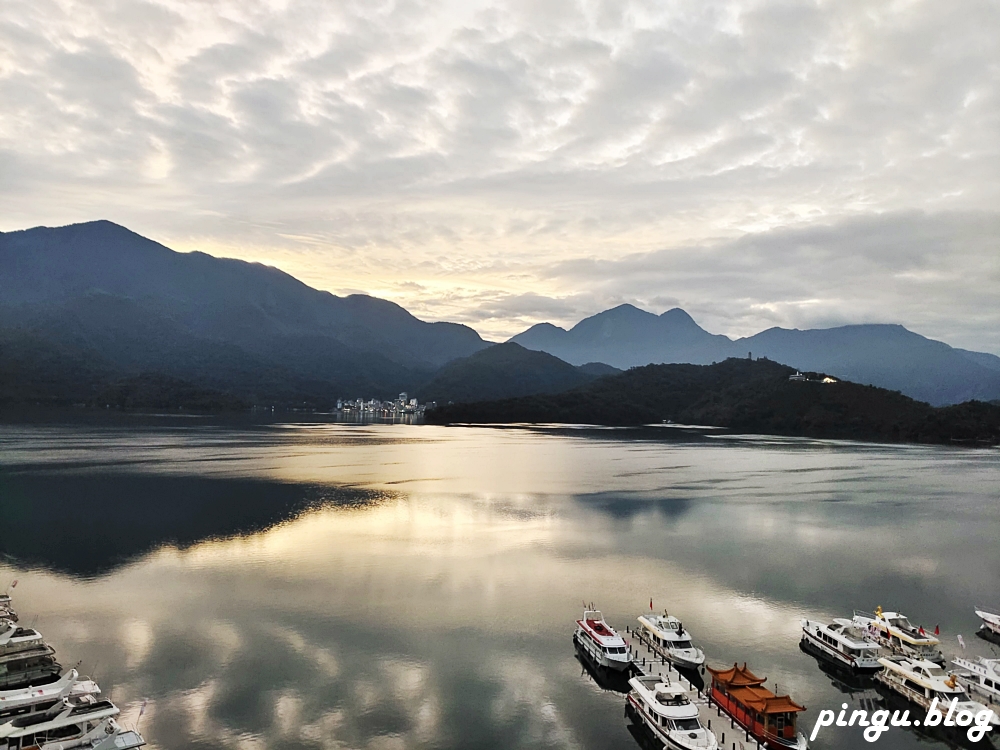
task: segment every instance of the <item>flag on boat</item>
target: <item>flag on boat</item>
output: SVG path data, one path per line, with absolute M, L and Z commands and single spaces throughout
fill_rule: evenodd
M 142 703 L 140 708 L 139 717 L 142 717 L 146 709 L 148 703 L 148 699 L 143 699 Z
M 963 650 L 967 647 L 966 646 L 963 636 L 959 633 L 957 636 L 958 641 L 960 645 Z
M 649 606 L 651 613 L 653 610 L 653 600 L 651 597 L 650 601 Z
M 10 586 L 10 589 L 15 589 L 18 583 L 18 579 L 14 579 L 16 580 L 13 580 Z
M 940 630 L 939 625 L 936 625 L 935 627 L 934 634 L 935 636 L 939 636 L 940 634 Z
M 926 633 L 923 627 L 921 626 L 920 625 L 918 633 L 922 636 L 926 636 Z

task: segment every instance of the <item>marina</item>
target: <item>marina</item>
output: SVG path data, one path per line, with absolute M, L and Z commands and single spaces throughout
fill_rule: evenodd
M 969 700 L 965 689 L 960 685 L 955 676 L 947 673 L 939 664 L 926 660 L 912 660 L 901 657 L 884 657 L 880 659 L 884 669 L 875 675 L 875 680 L 923 709 L 929 709 L 934 705 L 941 704 L 940 709 L 945 710 L 957 699 L 956 710 L 968 712 L 972 717 L 984 712 L 991 713 L 987 707 L 978 702 Z M 989 718 L 989 724 L 1000 725 L 1000 718 L 994 712 Z
M 45 642 L 37 630 L 16 626 L 17 618 L 8 594 L 4 605 L 9 615 L 5 632 L 0 635 L 0 750 L 130 750 L 142 747 L 147 743 L 137 730 L 123 729 L 119 724 L 120 709 L 111 701 L 99 698 L 101 690 L 94 681 L 80 676 L 75 668 L 64 672 L 55 659 L 55 650 Z

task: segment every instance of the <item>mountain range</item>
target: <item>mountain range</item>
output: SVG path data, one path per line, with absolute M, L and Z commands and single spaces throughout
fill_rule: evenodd
M 597 360 L 622 369 L 649 364 L 670 363 L 708 364 L 734 357 L 765 357 L 803 370 L 824 371 L 842 379 L 897 390 L 913 398 L 936 405 L 1000 398 L 1000 356 L 960 349 L 923 337 L 899 325 L 875 324 L 808 330 L 772 328 L 752 336 L 734 340 L 704 330 L 685 312 L 677 307 L 659 316 L 625 304 L 585 319 L 568 330 L 546 323 L 536 325 L 510 339 L 529 349 L 544 351 L 575 365 Z
M 395 303 L 364 295 L 338 296 L 311 288 L 287 274 L 268 266 L 199 253 L 179 253 L 109 221 L 0 233 L 0 403 L 170 404 L 176 399 L 199 405 L 270 404 L 323 407 L 339 398 L 388 397 L 405 390 L 427 400 L 464 402 L 554 392 L 579 387 L 598 377 L 650 363 L 709 363 L 733 357 L 765 357 L 800 369 L 828 372 L 840 378 L 885 387 L 936 405 L 1000 398 L 1000 357 L 954 348 L 893 325 L 868 325 L 804 331 L 775 328 L 736 341 L 704 330 L 682 309 L 655 315 L 626 304 L 587 318 L 568 331 L 548 323 L 536 325 L 502 345 L 492 345 L 464 324 L 423 322 Z

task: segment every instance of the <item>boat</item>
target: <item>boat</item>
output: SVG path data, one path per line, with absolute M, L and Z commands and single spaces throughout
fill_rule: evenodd
M 643 640 L 648 643 L 653 650 L 673 663 L 677 668 L 696 669 L 704 665 L 705 657 L 703 651 L 694 647 L 689 634 L 684 628 L 682 623 L 677 617 L 669 615 L 665 610 L 662 616 L 641 616 L 637 619 L 648 636 Z
M 919 660 L 927 660 L 943 666 L 945 659 L 940 649 L 940 641 L 934 636 L 929 634 L 921 627 L 914 627 L 905 616 L 896 612 L 883 612 L 879 606 L 874 613 L 855 611 L 853 621 L 854 625 L 868 633 L 870 639 L 887 649 L 891 654 Z
M 63 669 L 56 661 L 54 656 L 55 652 L 49 645 L 41 645 L 25 650 L 0 656 L 0 691 L 30 686 L 36 682 L 45 680 L 54 675 L 58 676 Z
M 836 618 L 829 624 L 807 619 L 801 619 L 802 631 L 801 642 L 806 649 L 855 671 L 876 671 L 883 668 L 878 659 L 881 655 L 881 646 L 866 637 L 867 631 L 859 628 L 850 620 L 843 618 Z
M 973 716 L 991 709 L 980 703 L 969 699 L 966 691 L 958 681 L 955 675 L 949 674 L 938 664 L 929 660 L 909 659 L 905 657 L 896 656 L 879 658 L 884 670 L 874 676 L 876 680 L 898 694 L 925 709 L 930 709 L 933 703 L 937 700 L 939 710 L 946 713 L 951 707 L 953 701 L 958 700 L 954 711 L 968 711 Z M 993 711 L 989 724 L 1000 725 L 1000 718 Z
M 631 690 L 626 699 L 626 710 L 633 722 L 641 722 L 657 740 L 669 750 L 715 750 L 719 747 L 717 737 L 700 722 L 698 708 L 682 686 L 658 675 L 637 676 L 629 680 Z
M 996 637 L 1000 637 L 1000 614 L 996 614 L 980 609 L 976 609 L 975 614 L 982 620 L 982 624 L 980 630 L 988 633 Z
M 606 623 L 601 612 L 597 610 L 590 609 L 584 611 L 583 618 L 577 621 L 577 629 L 574 634 L 574 642 L 600 667 L 621 671 L 629 669 L 632 663 L 632 659 L 625 641 L 611 626 Z
M 47 710 L 60 701 L 67 700 L 76 703 L 94 702 L 100 693 L 100 689 L 96 683 L 88 678 L 80 679 L 78 672 L 74 669 L 45 684 L 36 684 L 13 690 L 0 691 L 0 722 L 11 716 Z
M 18 622 L 18 617 L 12 606 L 11 597 L 6 593 L 4 594 L 0 594 L 0 624 L 7 621 Z
M 955 673 L 960 684 L 965 688 L 969 695 L 984 701 L 990 709 L 996 713 L 1000 713 L 1000 659 L 990 659 L 979 656 L 975 662 L 964 658 L 957 658 L 951 663 L 963 670 Z
M 807 746 L 805 736 L 796 730 L 796 716 L 806 708 L 794 702 L 788 695 L 779 696 L 763 686 L 766 679 L 755 676 L 744 664 L 741 668 L 735 663 L 732 668 L 726 669 L 707 668 L 711 676 L 710 700 L 760 743 L 773 750 L 784 750 L 789 748 L 804 750 Z
M 0 624 L 0 656 L 28 650 L 36 647 L 45 645 L 42 635 L 36 630 L 29 628 L 21 628 L 15 622 L 9 621 L 5 627 Z
M 144 746 L 146 742 L 138 732 L 131 730 L 123 730 L 115 720 L 121 711 L 112 703 L 106 700 L 87 704 L 75 705 L 61 703 L 46 711 L 16 717 L 0 725 L 0 747 L 5 750 L 17 748 L 36 750 L 62 750 L 67 747 L 82 750 L 130 750 Z

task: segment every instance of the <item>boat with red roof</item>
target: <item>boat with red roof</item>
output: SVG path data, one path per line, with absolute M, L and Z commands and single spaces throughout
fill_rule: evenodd
M 755 676 L 745 664 L 741 667 L 736 664 L 730 669 L 708 669 L 712 676 L 710 699 L 723 711 L 760 743 L 773 750 L 784 750 L 789 748 L 804 750 L 807 746 L 805 736 L 796 731 L 796 715 L 806 708 L 796 703 L 787 695 L 779 696 L 763 686 L 766 679 Z
M 618 671 L 628 670 L 631 665 L 632 660 L 629 650 L 623 638 L 605 621 L 601 612 L 594 609 L 584 610 L 583 618 L 577 621 L 577 629 L 574 634 L 574 641 L 598 666 Z

